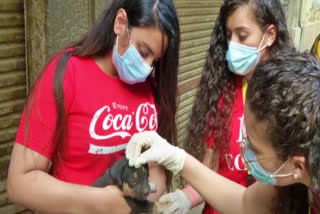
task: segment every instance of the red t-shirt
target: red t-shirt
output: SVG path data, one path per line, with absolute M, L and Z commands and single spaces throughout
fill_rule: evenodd
M 67 65 L 64 81 L 64 94 L 68 131 L 66 136 L 64 158 L 63 163 L 53 166 L 56 178 L 67 182 L 86 185 L 90 185 L 101 175 L 118 159 L 124 156 L 124 152 L 127 142 L 134 133 L 149 130 L 156 130 L 158 125 L 156 108 L 151 87 L 148 82 L 133 85 L 129 85 L 116 78 L 110 76 L 101 70 L 92 58 L 85 58 L 71 57 Z M 29 127 L 27 136 L 25 139 L 25 109 L 22 115 L 16 138 L 16 142 L 24 145 L 51 160 L 55 146 L 51 139 L 54 131 L 56 119 L 56 110 L 53 92 L 53 78 L 58 56 L 47 67 L 40 81 L 35 86 L 34 102 L 31 109 L 29 117 Z
M 230 130 L 230 135 L 227 153 L 220 156 L 218 173 L 223 176 L 231 180 L 244 186 L 248 186 L 248 173 L 242 161 L 240 154 L 240 143 L 242 140 L 241 130 L 241 126 L 243 123 L 244 106 L 242 88 L 242 78 L 238 78 L 237 83 L 237 93 L 236 98 L 233 104 L 232 113 L 232 117 L 230 123 L 229 132 Z M 210 205 L 206 203 L 202 213 L 205 214 L 218 214 L 218 212 L 213 209 Z M 208 142 L 210 148 L 212 147 L 214 139 L 213 135 Z M 232 204 L 231 200 L 229 204 Z M 214 188 L 212 191 L 214 192 Z

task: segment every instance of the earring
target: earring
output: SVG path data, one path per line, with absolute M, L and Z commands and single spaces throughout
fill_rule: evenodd
M 296 179 L 300 178 L 299 177 L 299 175 L 295 173 L 294 175 L 293 173 L 293 178 Z

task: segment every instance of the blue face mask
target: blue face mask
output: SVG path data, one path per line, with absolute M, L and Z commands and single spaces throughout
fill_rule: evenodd
M 259 62 L 260 57 L 260 53 L 263 49 L 267 47 L 267 45 L 261 48 L 261 46 L 264 40 L 265 36 L 265 34 L 262 39 L 258 48 L 244 45 L 231 41 L 230 41 L 228 45 L 228 49 L 226 53 L 226 58 L 228 65 L 229 70 L 234 73 L 238 75 L 242 75 L 243 76 L 249 73 L 254 66 Z
M 244 141 L 246 142 L 242 142 L 241 145 L 240 151 L 242 151 L 243 158 L 245 163 L 249 169 L 252 176 L 258 180 L 260 182 L 266 184 L 270 184 L 277 185 L 277 181 L 276 178 L 279 177 L 283 177 L 292 176 L 293 174 L 294 173 L 282 174 L 278 174 L 281 170 L 286 165 L 288 161 L 287 161 L 277 170 L 273 173 L 273 174 L 267 171 L 263 168 L 261 166 L 257 160 L 255 154 L 250 147 L 249 143 L 247 138 L 243 138 L 245 139 Z
M 117 36 L 115 47 L 113 48 L 113 52 L 112 61 L 114 65 L 117 70 L 119 77 L 122 81 L 128 84 L 134 84 L 142 82 L 144 82 L 151 72 L 153 68 L 147 64 L 135 47 L 131 42 L 130 40 L 129 40 L 130 44 L 129 48 L 127 49 L 125 53 L 121 57 L 118 51 L 118 38 Z M 128 34 L 128 39 L 129 39 L 129 35 Z

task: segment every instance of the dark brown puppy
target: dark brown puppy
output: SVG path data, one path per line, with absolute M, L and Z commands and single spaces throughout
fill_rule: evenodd
M 133 214 L 145 213 L 149 214 L 153 213 L 154 203 L 147 200 L 146 198 L 151 191 L 150 186 L 148 181 L 149 173 L 148 165 L 146 164 L 140 167 L 141 168 L 130 167 L 127 159 L 124 157 L 115 162 L 105 173 L 105 174 L 98 178 L 92 185 L 96 187 L 104 187 L 110 185 L 116 185 L 124 192 L 126 201 L 131 208 Z

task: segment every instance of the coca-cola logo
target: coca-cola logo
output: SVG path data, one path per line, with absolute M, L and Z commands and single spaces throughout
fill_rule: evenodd
M 237 154 L 232 154 L 228 153 L 224 155 L 225 159 L 226 162 L 229 169 L 229 170 L 234 171 L 234 170 L 243 171 L 248 171 L 243 163 L 243 160 L 240 154 L 237 151 Z M 238 118 L 240 126 L 238 132 L 238 139 L 235 141 L 237 142 L 236 146 L 240 148 L 240 144 L 243 140 L 243 132 L 245 132 L 244 116 L 242 114 L 242 116 Z
M 239 171 L 247 171 L 247 170 L 244 164 L 243 165 L 243 160 L 240 154 L 236 154 L 235 157 L 231 154 L 225 154 L 224 157 L 225 155 L 225 160 L 229 169 L 229 170 L 234 171 L 235 169 Z
M 114 104 L 110 106 L 104 106 L 98 110 L 94 115 L 92 120 L 90 124 L 89 130 L 90 136 L 94 139 L 98 140 L 102 140 L 109 139 L 114 137 L 119 136 L 123 138 L 132 136 L 130 131 L 134 125 L 138 132 L 141 132 L 145 130 L 156 130 L 158 125 L 157 120 L 157 116 L 156 109 L 154 105 L 149 103 L 144 103 L 140 104 L 135 112 L 128 112 L 128 108 L 123 105 L 119 105 Z M 107 134 L 96 133 L 97 126 L 101 129 L 106 131 L 109 130 L 113 130 L 112 134 L 111 132 L 106 132 Z M 112 110 L 116 108 L 125 110 L 120 113 L 113 113 Z M 97 121 L 101 121 L 102 118 L 102 123 L 97 123 Z

